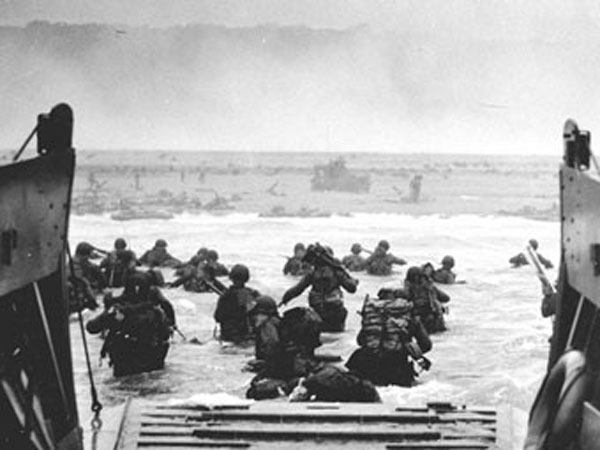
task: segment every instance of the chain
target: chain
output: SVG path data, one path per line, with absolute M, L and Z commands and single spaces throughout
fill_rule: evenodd
M 83 304 L 82 306 L 81 295 L 76 295 L 78 304 L 77 307 L 78 320 L 80 328 L 84 350 L 90 386 L 90 392 L 92 400 L 91 410 L 94 414 L 91 424 L 93 430 L 98 430 L 102 427 L 102 422 L 100 415 L 103 406 L 99 400 L 94 380 L 85 330 L 82 312 Z M 69 268 L 73 279 L 77 281 L 77 277 L 75 273 L 73 260 L 68 242 L 67 241 L 66 246 Z M 74 289 L 77 294 L 77 285 L 75 285 Z

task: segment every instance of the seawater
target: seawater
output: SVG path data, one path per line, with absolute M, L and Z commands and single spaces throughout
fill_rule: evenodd
M 159 238 L 167 239 L 170 253 L 184 261 L 203 246 L 217 249 L 224 264 L 245 263 L 252 271 L 249 285 L 277 299 L 298 280 L 282 275 L 282 267 L 295 242 L 318 242 L 331 246 L 339 258 L 347 254 L 352 243 L 359 242 L 366 248 L 373 248 L 381 238 L 391 242 L 391 252 L 409 261 L 408 266 L 396 267 L 391 277 L 376 277 L 359 273 L 360 284 L 356 294 L 345 296 L 349 315 L 346 332 L 340 335 L 325 335 L 323 352 L 340 354 L 345 360 L 357 346 L 355 340 L 360 324 L 359 310 L 366 295 L 375 295 L 381 286 L 401 286 L 407 267 L 431 261 L 437 265 L 444 255 L 453 254 L 457 263 L 455 270 L 467 284 L 441 287 L 452 296 L 447 323 L 449 331 L 433 336 L 433 349 L 427 356 L 434 362 L 431 370 L 421 375 L 418 385 L 412 388 L 384 387 L 379 390 L 385 402 L 416 405 L 429 401 L 448 401 L 459 404 L 509 406 L 515 413 L 517 425 L 523 427 L 526 415 L 544 374 L 552 323 L 540 315 L 541 288 L 531 267 L 511 268 L 507 259 L 523 249 L 530 237 L 538 238 L 541 253 L 557 262 L 559 250 L 559 223 L 539 222 L 516 217 L 448 216 L 415 216 L 380 214 L 356 214 L 350 217 L 312 218 L 261 218 L 254 214 L 234 214 L 221 216 L 184 214 L 168 221 L 156 220 L 117 222 L 106 216 L 78 216 L 71 219 L 70 239 L 72 246 L 83 239 L 108 250 L 116 237 L 124 237 L 139 256 Z M 129 396 L 161 400 L 185 398 L 202 393 L 228 393 L 243 397 L 252 374 L 240 371 L 245 362 L 252 357 L 253 348 L 223 347 L 213 336 L 216 295 L 189 293 L 180 288 L 163 290 L 175 307 L 180 328 L 188 338 L 197 337 L 204 345 L 185 343 L 176 334 L 164 370 L 118 379 L 114 379 L 106 361 L 100 365 L 99 354 L 102 341 L 96 336 L 88 336 L 94 374 L 102 402 L 108 406 L 121 403 Z M 77 393 L 82 417 L 89 411 L 89 387 L 78 324 L 71 323 Z M 307 304 L 307 292 L 291 303 L 290 307 Z M 553 280 L 557 270 L 550 270 L 549 275 Z

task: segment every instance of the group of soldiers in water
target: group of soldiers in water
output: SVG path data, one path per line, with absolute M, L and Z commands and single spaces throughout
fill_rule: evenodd
M 344 369 L 326 363 L 314 352 L 321 344 L 321 332 L 343 332 L 348 313 L 343 300 L 343 291 L 354 293 L 360 281 L 350 274 L 361 271 L 376 275 L 390 275 L 393 264 L 404 265 L 406 261 L 389 253 L 389 242 L 381 241 L 366 259 L 360 255 L 365 250 L 358 244 L 352 245 L 351 254 L 339 261 L 328 246 L 296 244 L 293 256 L 286 262 L 283 272 L 301 279 L 286 291 L 279 303 L 248 286 L 250 270 L 238 263 L 229 270 L 220 262 L 217 251 L 202 248 L 186 263 L 168 254 L 166 241 L 160 239 L 139 260 L 123 238 L 118 238 L 111 252 L 101 251 L 85 241 L 79 244 L 72 259 L 70 283 L 74 310 L 96 307 L 95 296 L 104 292 L 104 310 L 86 324 L 89 333 L 103 333 L 105 340 L 101 356 L 109 356 L 115 377 L 163 368 L 172 333 L 178 332 L 173 305 L 162 294 L 160 287 L 177 287 L 196 292 L 213 291 L 219 295 L 214 316 L 220 327 L 220 340 L 239 345 L 254 344 L 256 357 L 244 368 L 257 373 L 247 394 L 251 398 L 269 398 L 292 393 L 292 398 L 346 401 L 378 401 L 375 385 L 395 384 L 410 387 L 421 368 L 428 368 L 429 361 L 422 355 L 432 349 L 429 334 L 445 330 L 443 305 L 451 299 L 433 283 L 455 283 L 453 257 L 446 256 L 437 270 L 430 264 L 409 268 L 402 289 L 381 289 L 376 299 L 367 298 L 361 312 L 362 326 L 357 341 L 360 346 L 349 359 Z M 280 308 L 309 288 L 308 305 L 291 308 L 280 314 Z M 164 266 L 175 270 L 176 280 L 166 284 L 160 270 Z M 113 296 L 108 288 L 123 287 L 122 295 Z M 228 288 L 217 278 L 227 276 L 232 283 Z M 99 265 L 91 261 L 104 253 Z M 140 270 L 141 265 L 148 266 L 147 270 Z
M 89 333 L 102 333 L 105 339 L 101 356 L 109 356 L 115 377 L 163 368 L 172 334 L 178 331 L 174 309 L 159 288 L 183 286 L 187 290 L 197 292 L 213 291 L 219 295 L 213 317 L 220 327 L 220 340 L 237 345 L 254 344 L 255 358 L 243 369 L 256 372 L 246 396 L 259 399 L 288 395 L 295 400 L 315 399 L 325 401 L 379 401 L 375 385 L 411 386 L 420 372 L 429 368 L 431 362 L 423 355 L 432 349 L 430 335 L 446 330 L 444 317 L 450 297 L 435 284 L 455 284 L 454 258 L 446 255 L 437 269 L 430 263 L 408 268 L 402 288 L 381 288 L 375 298 L 366 298 L 361 312 L 361 328 L 357 337 L 358 348 L 350 357 L 343 368 L 329 364 L 315 352 L 321 344 L 321 332 L 343 332 L 348 312 L 343 302 L 344 292 L 355 293 L 360 281 L 352 275 L 362 271 L 372 275 L 389 276 L 393 265 L 405 265 L 406 261 L 390 253 L 390 244 L 382 239 L 371 253 L 358 244 L 352 244 L 350 254 L 338 260 L 328 246 L 295 244 L 293 256 L 286 261 L 282 273 L 301 278 L 283 294 L 280 303 L 247 285 L 251 275 L 247 266 L 238 263 L 229 270 L 220 262 L 217 251 L 202 248 L 186 263 L 168 254 L 166 241 L 160 239 L 139 260 L 120 237 L 110 252 L 102 251 L 85 242 L 79 244 L 72 259 L 70 285 L 75 309 L 96 307 L 95 293 L 104 292 L 104 310 L 86 324 Z M 308 305 L 293 307 L 280 314 L 280 308 L 309 288 Z M 166 267 L 175 269 L 176 280 L 166 284 L 160 269 Z M 521 253 L 509 260 L 515 266 L 523 265 L 528 260 Z M 107 288 L 123 287 L 122 295 L 114 296 Z M 105 256 L 98 266 L 91 261 L 101 251 Z M 232 284 L 227 287 L 217 278 L 227 276 Z M 549 268 L 552 264 L 538 253 L 539 260 Z M 537 241 L 531 239 L 530 246 L 537 252 Z M 141 265 L 147 266 L 148 270 L 140 270 Z

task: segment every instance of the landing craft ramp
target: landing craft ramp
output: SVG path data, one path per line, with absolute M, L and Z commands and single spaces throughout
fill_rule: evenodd
M 397 407 L 381 404 L 349 403 L 294 403 L 267 401 L 241 405 L 179 406 L 136 401 L 127 404 L 118 428 L 118 442 L 114 448 L 122 450 L 143 449 L 155 450 L 173 448 L 188 449 L 211 448 L 292 449 L 322 448 L 381 449 L 397 450 L 420 449 L 485 449 L 496 448 L 496 434 L 497 416 L 495 408 L 457 407 L 447 404 L 433 404 L 423 407 Z

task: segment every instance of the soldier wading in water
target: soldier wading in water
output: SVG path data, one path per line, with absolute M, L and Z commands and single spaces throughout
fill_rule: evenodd
M 343 295 L 342 288 L 350 293 L 356 292 L 358 281 L 349 275 L 339 261 L 335 259 L 327 249 L 318 244 L 309 246 L 303 259 L 313 266 L 313 270 L 304 276 L 297 284 L 286 291 L 281 301 L 281 305 L 287 304 L 290 300 L 298 296 L 310 286 L 311 290 L 308 297 L 310 306 L 316 311 L 323 321 L 322 331 L 339 332 L 344 331 L 347 311 L 343 303 Z

